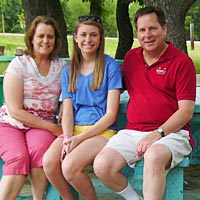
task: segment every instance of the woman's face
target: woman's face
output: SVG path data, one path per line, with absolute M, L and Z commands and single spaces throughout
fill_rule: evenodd
M 55 44 L 55 32 L 52 26 L 51 25 L 47 25 L 43 23 L 39 23 L 36 28 L 35 34 L 34 34 L 32 42 L 33 46 L 33 51 L 35 55 L 44 55 L 49 56 L 49 54 L 53 51 Z
M 100 44 L 100 35 L 99 28 L 95 26 L 91 25 L 80 24 L 80 25 L 77 32 L 74 36 L 75 40 L 76 43 L 77 41 L 78 46 L 83 54 L 96 54 L 98 48 Z

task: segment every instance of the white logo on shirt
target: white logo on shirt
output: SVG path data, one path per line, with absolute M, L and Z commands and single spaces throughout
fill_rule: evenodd
M 167 68 L 163 68 L 163 69 L 160 67 L 159 66 L 156 70 L 156 73 L 161 75 L 165 75 L 167 70 L 165 69 Z

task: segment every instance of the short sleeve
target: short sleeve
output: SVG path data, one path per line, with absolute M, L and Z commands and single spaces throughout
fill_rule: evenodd
M 107 75 L 108 79 L 108 90 L 117 89 L 121 89 L 122 87 L 122 78 L 121 65 L 116 61 L 112 58 L 108 56 L 106 58 L 106 68 L 108 76 Z
M 10 73 L 16 75 L 18 78 L 23 79 L 24 73 L 25 58 L 24 55 L 22 59 L 21 57 L 23 56 L 19 57 L 17 57 L 12 60 L 9 64 L 5 72 L 6 73 Z
M 71 97 L 71 93 L 69 91 L 68 93 L 69 79 L 69 69 L 70 69 L 69 65 L 68 65 L 64 67 L 61 72 L 61 84 L 62 96 L 62 100 L 67 99 L 65 98 L 69 98 Z

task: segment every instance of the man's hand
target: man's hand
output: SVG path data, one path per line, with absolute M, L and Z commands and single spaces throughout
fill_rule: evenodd
M 141 157 L 152 144 L 161 138 L 161 136 L 156 130 L 154 131 L 150 134 L 145 137 L 139 141 L 136 147 L 136 155 L 137 157 Z

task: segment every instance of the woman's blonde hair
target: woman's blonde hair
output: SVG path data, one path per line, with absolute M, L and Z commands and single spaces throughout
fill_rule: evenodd
M 81 51 L 76 41 L 75 40 L 75 33 L 76 35 L 81 24 L 96 26 L 99 30 L 100 36 L 100 42 L 99 46 L 97 50 L 95 63 L 94 72 L 93 82 L 91 86 L 91 90 L 96 90 L 100 88 L 101 86 L 104 74 L 105 54 L 104 56 L 105 41 L 103 25 L 102 24 L 101 19 L 95 16 L 88 15 L 86 16 L 80 16 L 74 28 L 73 41 L 73 48 L 72 57 L 70 65 L 70 74 L 69 89 L 68 87 L 69 92 L 75 92 L 76 90 L 76 79 L 78 74 L 79 74 L 82 57 Z

